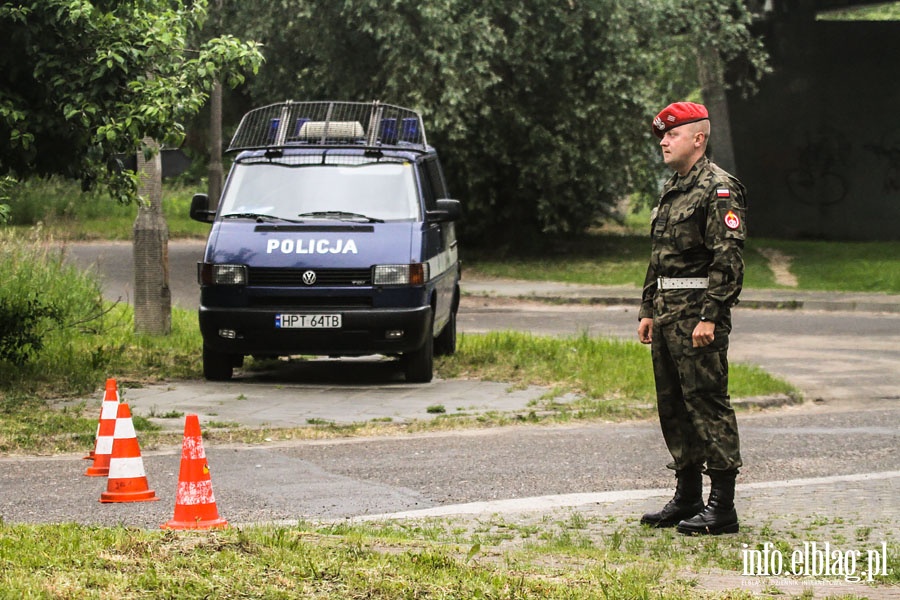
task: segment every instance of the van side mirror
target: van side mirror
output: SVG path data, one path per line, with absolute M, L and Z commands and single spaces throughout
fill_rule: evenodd
M 193 195 L 190 208 L 190 218 L 200 222 L 210 223 L 214 220 L 215 211 L 209 211 L 209 199 L 207 194 L 203 193 Z
M 430 222 L 438 222 L 457 221 L 461 216 L 461 204 L 459 200 L 451 199 L 440 199 L 436 201 L 436 210 L 431 210 L 426 212 L 426 220 Z

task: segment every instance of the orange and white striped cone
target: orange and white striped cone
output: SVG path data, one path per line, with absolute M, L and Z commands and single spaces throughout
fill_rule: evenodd
M 114 396 L 117 404 L 119 399 L 119 398 L 116 380 L 111 378 L 106 380 L 103 402 L 110 401 Z M 100 424 L 103 419 L 103 404 L 101 404 L 101 409 L 100 416 L 98 420 L 97 432 L 95 438 L 95 445 L 83 459 L 86 460 L 94 460 L 96 450 L 97 440 L 100 436 Z
M 85 476 L 107 476 L 109 472 L 109 467 L 119 404 L 119 397 L 116 379 L 107 379 L 105 392 L 99 419 L 94 449 L 87 458 L 93 458 L 93 463 L 85 472 Z
M 119 403 L 111 455 L 107 491 L 101 494 L 100 503 L 154 501 L 159 500 L 153 490 L 149 489 L 138 442 L 135 433 L 130 409 L 127 403 Z
M 213 492 L 209 468 L 203 445 L 198 416 L 194 414 L 186 415 L 180 469 L 175 508 L 173 519 L 162 525 L 162 529 L 205 529 L 227 527 L 227 521 L 219 517 Z

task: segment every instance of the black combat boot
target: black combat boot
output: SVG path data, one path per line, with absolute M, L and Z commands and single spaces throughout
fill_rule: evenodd
M 698 467 L 676 471 L 677 483 L 674 497 L 658 512 L 644 514 L 641 519 L 641 523 L 657 528 L 675 527 L 682 520 L 695 516 L 705 508 L 702 499 L 702 474 Z
M 677 528 L 678 532 L 685 534 L 717 535 L 727 533 L 737 533 L 740 529 L 734 505 L 736 471 L 719 471 L 710 473 L 711 483 L 711 489 L 707 505 L 699 514 L 678 523 Z

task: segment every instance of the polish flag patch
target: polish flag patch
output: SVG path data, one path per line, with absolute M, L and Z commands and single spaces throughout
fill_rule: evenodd
M 739 228 L 741 223 L 740 219 L 733 211 L 729 210 L 724 217 L 724 222 L 727 228 L 731 230 L 735 230 Z
M 716 193 L 718 198 L 729 198 L 730 196 L 730 189 L 726 188 L 717 188 Z

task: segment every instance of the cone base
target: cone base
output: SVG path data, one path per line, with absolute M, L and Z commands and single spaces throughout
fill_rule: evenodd
M 153 501 L 158 501 L 159 499 L 153 490 L 145 490 L 147 491 L 124 492 L 102 492 L 99 502 L 104 503 L 132 502 Z
M 85 476 L 96 477 L 103 477 L 108 476 L 109 472 L 109 467 L 92 467 L 88 467 L 88 468 L 84 474 Z
M 179 521 L 174 519 L 160 526 L 162 529 L 185 530 L 194 530 L 216 528 L 224 528 L 228 526 L 227 520 L 220 518 L 212 520 Z

